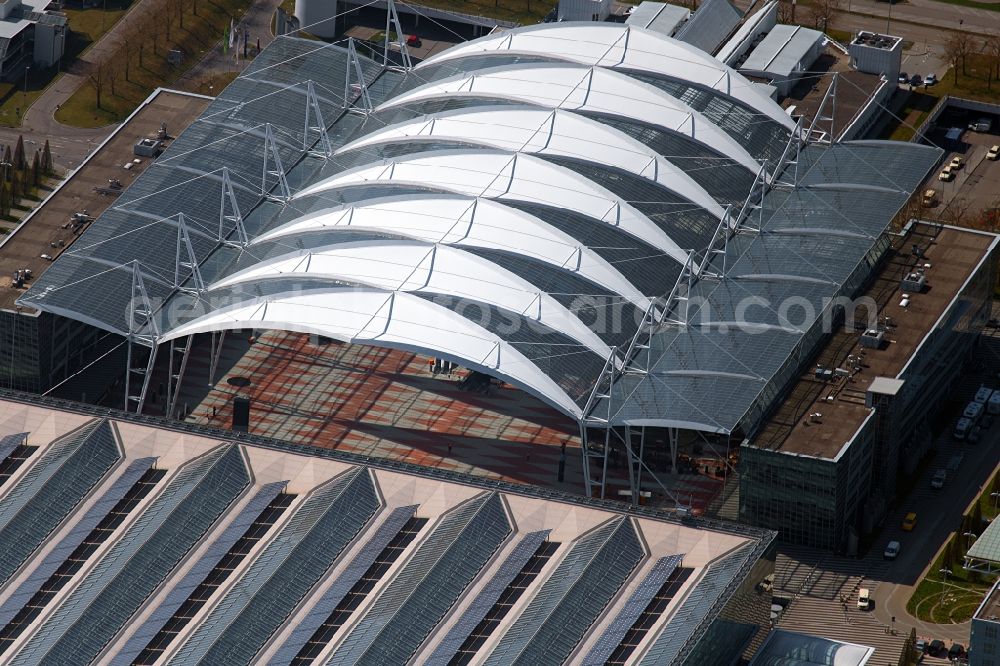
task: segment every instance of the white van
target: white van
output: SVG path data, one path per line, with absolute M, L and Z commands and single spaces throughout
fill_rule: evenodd
M 1000 414 L 1000 390 L 996 390 L 990 398 L 987 403 L 987 410 L 989 414 Z
M 971 420 L 967 418 L 960 418 L 957 423 L 953 435 L 954 439 L 959 440 L 964 440 L 971 429 L 972 429 L 973 425 Z
M 977 391 L 974 398 L 974 402 L 980 403 L 985 406 L 993 394 L 993 390 L 985 386 L 981 386 Z
M 969 403 L 963 413 L 963 417 L 969 419 L 974 422 L 977 421 L 984 411 L 984 404 L 976 401 Z
M 989 132 L 992 128 L 992 119 L 983 117 L 969 124 L 968 129 L 979 132 Z

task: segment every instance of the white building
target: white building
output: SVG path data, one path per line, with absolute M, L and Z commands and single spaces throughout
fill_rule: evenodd
M 558 21 L 603 21 L 607 19 L 611 12 L 613 5 L 612 0 L 561 0 L 558 4 Z
M 67 29 L 67 17 L 61 13 L 48 11 L 49 0 L 6 0 L 0 3 L 0 79 L 10 80 L 24 73 L 26 67 L 34 65 L 49 67 L 57 63 L 64 53 Z

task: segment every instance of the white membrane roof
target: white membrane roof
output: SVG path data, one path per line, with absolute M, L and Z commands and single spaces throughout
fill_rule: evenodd
M 379 111 L 414 103 L 443 97 L 482 96 L 527 103 L 549 108 L 611 115 L 659 127 L 688 136 L 731 158 L 754 173 L 761 167 L 741 144 L 701 114 L 676 98 L 653 86 L 612 70 L 571 64 L 546 64 L 542 63 L 496 67 L 466 75 L 462 74 L 423 85 L 394 97 L 378 107 Z
M 680 167 L 656 153 L 640 142 L 596 121 L 567 111 L 542 109 L 526 106 L 521 108 L 485 108 L 459 109 L 400 123 L 370 133 L 338 149 L 337 154 L 368 146 L 387 143 L 445 139 L 477 144 L 507 151 L 566 157 L 615 167 L 649 179 L 673 191 L 721 218 L 724 212 L 718 203 Z
M 336 174 L 305 188 L 294 195 L 293 200 L 319 195 L 334 189 L 378 182 L 405 183 L 467 195 L 494 199 L 526 201 L 572 210 L 620 227 L 683 263 L 688 254 L 650 219 L 624 200 L 601 186 L 571 171 L 533 156 L 486 150 L 438 151 L 415 154 L 360 167 Z
M 368 201 L 359 205 L 324 209 L 295 219 L 257 237 L 254 241 L 255 245 L 309 233 L 340 229 L 380 230 L 432 243 L 520 252 L 554 266 L 575 272 L 645 308 L 649 300 L 611 264 L 592 249 L 535 216 L 488 199 L 455 195 L 428 194 L 419 196 L 400 196 Z
M 480 53 L 506 51 L 525 54 L 536 54 L 586 65 L 614 69 L 633 69 L 685 80 L 713 89 L 742 101 L 791 130 L 795 125 L 778 105 L 744 77 L 703 51 L 683 42 L 654 32 L 623 24 L 587 22 L 565 22 L 524 27 L 487 36 L 455 46 L 422 62 L 417 69 Z

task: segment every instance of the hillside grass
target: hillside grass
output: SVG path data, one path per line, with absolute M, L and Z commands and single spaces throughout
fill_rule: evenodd
M 198 4 L 198 16 L 194 15 L 190 4 L 185 5 L 183 28 L 175 23 L 170 27 L 170 40 L 166 41 L 166 30 L 161 28 L 156 40 L 155 53 L 151 43 L 147 43 L 143 56 L 143 64 L 139 66 L 137 57 L 133 57 L 128 82 L 121 75 L 115 83 L 113 92 L 110 85 L 105 85 L 101 97 L 101 108 L 97 106 L 95 88 L 88 83 L 83 84 L 56 113 L 55 118 L 62 123 L 79 127 L 99 127 L 121 121 L 157 87 L 169 85 L 200 60 L 209 49 L 220 47 L 224 31 L 232 19 L 237 19 L 244 14 L 251 4 L 251 0 L 213 0 Z M 167 53 L 172 49 L 178 49 L 184 54 L 181 63 L 175 66 L 167 62 Z M 222 81 L 228 73 L 221 73 L 218 78 Z M 217 92 L 222 86 L 215 88 Z

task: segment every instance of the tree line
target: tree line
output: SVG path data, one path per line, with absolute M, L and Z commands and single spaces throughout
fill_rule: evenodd
M 54 173 L 51 150 L 47 139 L 42 149 L 37 149 L 29 160 L 25 150 L 23 136 L 19 136 L 13 151 L 9 145 L 4 148 L 2 162 L 0 162 L 0 215 L 9 216 L 13 207 L 22 199 L 34 194 L 44 178 L 51 177 Z
M 97 108 L 102 109 L 102 97 L 106 92 L 117 96 L 116 85 L 121 81 L 132 82 L 137 68 L 145 69 L 145 58 L 165 56 L 171 47 L 175 29 L 185 30 L 185 16 L 189 8 L 193 16 L 198 17 L 198 0 L 134 0 L 143 4 L 142 8 L 128 13 L 115 28 L 111 48 L 103 49 L 99 47 L 93 51 L 100 51 L 86 67 L 86 80 L 95 93 Z

